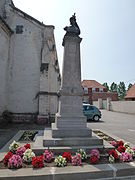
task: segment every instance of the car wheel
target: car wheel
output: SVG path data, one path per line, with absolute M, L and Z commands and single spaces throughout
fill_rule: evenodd
M 94 121 L 99 121 L 99 116 L 97 115 L 96 114 L 93 118 Z

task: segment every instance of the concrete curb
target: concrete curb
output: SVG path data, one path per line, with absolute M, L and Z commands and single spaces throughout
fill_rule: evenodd
M 41 180 L 45 179 L 48 180 L 74 180 L 79 180 L 98 179 L 134 179 L 135 175 L 135 165 L 132 161 L 132 165 L 131 163 L 111 164 L 90 165 L 78 166 L 68 166 L 63 168 L 53 167 L 46 167 L 41 169 L 37 169 L 33 170 L 32 168 L 26 168 L 17 170 L 1 169 L 0 172 L 0 180 L 10 180 L 8 179 L 17 180 L 34 180 L 32 179 Z

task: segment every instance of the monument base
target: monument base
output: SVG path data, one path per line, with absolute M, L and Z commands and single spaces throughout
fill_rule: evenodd
M 103 147 L 103 140 L 96 137 L 97 136 L 91 137 L 92 136 L 82 137 L 71 137 L 57 138 L 53 138 L 52 136 L 52 132 L 51 128 L 49 131 L 49 129 L 45 129 L 44 132 L 43 146 L 46 147 L 52 148 L 53 147 L 70 147 L 71 150 L 73 146 L 74 147 L 78 147 L 78 149 L 82 147 L 87 147 L 87 148 L 89 147 L 94 148 L 98 146 Z M 81 130 L 80 133 L 81 135 Z

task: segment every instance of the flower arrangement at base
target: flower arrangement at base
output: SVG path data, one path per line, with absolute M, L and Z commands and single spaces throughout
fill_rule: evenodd
M 71 153 L 69 152 L 64 152 L 62 156 L 65 158 L 66 158 L 67 163 L 68 162 L 71 162 Z
M 21 158 L 26 150 L 26 148 L 24 147 L 18 147 L 17 151 L 16 149 L 16 154 L 20 156 Z
M 117 141 L 118 148 L 120 146 L 124 146 L 124 141 L 122 140 L 121 140 Z
M 120 159 L 124 162 L 129 162 L 133 160 L 132 157 L 132 156 L 129 152 L 125 152 L 121 154 Z
M 14 155 L 9 159 L 8 164 L 8 168 L 13 169 L 17 169 L 22 167 L 22 158 L 18 155 Z
M 5 156 L 3 160 L 4 165 L 7 166 L 8 164 L 9 159 L 13 156 L 13 154 L 10 150 Z
M 125 149 L 127 150 L 124 152 L 127 152 L 131 154 L 133 158 L 135 157 L 135 153 L 133 149 L 129 147 Z
M 129 142 L 125 142 L 124 145 L 125 148 L 130 148 L 130 143 Z
M 111 155 L 109 157 L 109 161 L 111 164 L 115 162 L 115 158 Z
M 33 157 L 32 160 L 32 164 L 33 168 L 40 168 L 44 167 L 43 158 L 43 156 L 36 156 L 38 157 Z
M 110 144 L 116 148 L 117 148 L 118 145 L 116 141 L 111 141 L 111 143 Z
M 98 149 L 92 149 L 90 153 L 90 157 L 92 156 L 96 156 L 99 160 L 100 158 L 100 154 Z
M 84 149 L 79 149 L 78 151 L 78 155 L 79 153 L 81 155 L 81 159 L 84 160 L 88 159 L 87 158 L 87 157 L 86 153 Z
M 14 153 L 15 153 L 19 146 L 19 144 L 15 141 L 14 141 L 10 144 L 9 149 L 10 151 Z
M 43 160 L 48 163 L 50 163 L 52 161 L 53 157 L 53 153 L 51 151 L 47 150 L 45 150 L 45 152 L 43 154 Z
M 23 158 L 24 162 L 29 163 L 33 162 L 32 161 L 32 158 L 35 157 L 34 151 L 33 153 L 31 149 L 26 149 L 26 150 L 23 155 Z
M 80 154 L 78 153 L 76 153 L 76 155 L 72 157 L 72 165 L 75 166 L 81 166 L 82 164 L 82 159 Z
M 99 162 L 99 158 L 98 160 L 97 156 L 93 155 L 91 157 L 90 155 L 90 160 L 91 164 L 97 164 Z
M 98 163 L 100 158 L 100 154 L 98 150 L 99 149 L 92 149 L 90 153 L 90 162 L 93 164 L 97 164 Z
M 59 156 L 55 158 L 55 164 L 59 167 L 63 167 L 67 165 L 67 163 L 66 158 L 62 157 L 63 156 Z
M 28 143 L 23 146 L 27 149 L 31 149 L 31 145 Z
M 116 150 L 113 149 L 109 151 L 109 156 L 112 155 L 116 161 L 118 158 L 118 154 Z
M 126 148 L 124 146 L 120 146 L 119 145 L 118 150 L 120 153 L 125 152 Z

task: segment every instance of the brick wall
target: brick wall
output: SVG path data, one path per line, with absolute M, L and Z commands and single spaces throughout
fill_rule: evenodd
M 117 93 L 105 92 L 100 92 L 102 93 L 98 92 L 99 93 L 94 92 L 93 94 L 92 92 L 92 100 L 94 101 L 98 101 L 99 98 L 103 99 L 101 100 L 106 100 L 107 98 L 111 98 L 112 101 L 117 101 L 118 99 L 118 94 Z

